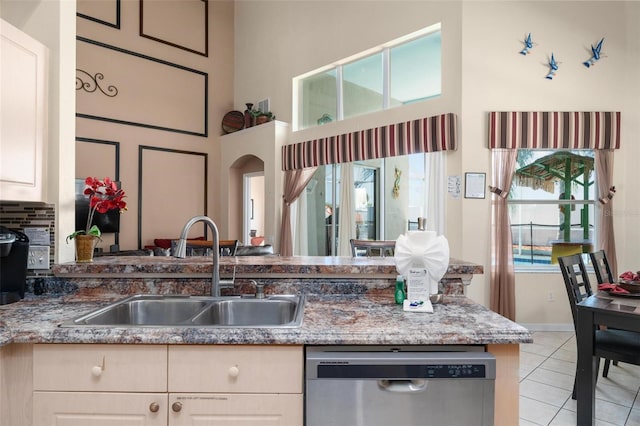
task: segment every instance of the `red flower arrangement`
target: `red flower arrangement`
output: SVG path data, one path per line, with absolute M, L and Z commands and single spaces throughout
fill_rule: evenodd
M 78 235 L 92 235 L 97 237 L 101 237 L 101 232 L 96 225 L 91 226 L 95 212 L 105 213 L 111 210 L 117 209 L 121 212 L 126 210 L 126 202 L 122 199 L 126 196 L 124 190 L 117 188 L 117 184 L 108 177 L 106 177 L 102 180 L 92 177 L 85 178 L 85 188 L 83 193 L 89 197 L 89 210 L 87 222 L 85 229 L 76 231 L 67 237 L 67 241 L 74 238 Z

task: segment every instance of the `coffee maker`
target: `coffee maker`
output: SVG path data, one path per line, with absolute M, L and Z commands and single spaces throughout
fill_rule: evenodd
M 24 298 L 26 282 L 27 261 L 28 257 L 29 241 L 28 237 L 23 233 L 0 225 L 0 305 L 2 305 L 16 302 Z

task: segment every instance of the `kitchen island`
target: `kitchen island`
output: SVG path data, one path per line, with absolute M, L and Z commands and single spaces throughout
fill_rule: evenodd
M 450 271 L 451 287 L 444 283 L 442 303 L 435 304 L 433 313 L 406 313 L 393 300 L 393 283 L 396 273 L 392 261 L 380 259 L 300 259 L 297 263 L 284 258 L 223 259 L 222 274 L 230 274 L 235 265 L 237 285 L 227 292 L 251 293 L 255 290 L 248 279 L 256 279 L 267 283 L 266 294 L 301 293 L 306 296 L 303 324 L 297 328 L 120 327 L 83 326 L 79 327 L 58 327 L 64 322 L 130 294 L 145 293 L 207 294 L 210 263 L 206 259 L 138 258 L 98 260 L 92 264 L 56 265 L 57 280 L 33 290 L 41 295 L 30 294 L 21 302 L 0 307 L 0 341 L 2 355 L 0 370 L 3 385 L 33 377 L 33 354 L 46 347 L 131 347 L 135 346 L 168 348 L 170 352 L 182 347 L 201 351 L 207 348 L 253 348 L 258 351 L 282 347 L 300 348 L 300 355 L 306 345 L 479 345 L 496 356 L 498 367 L 496 381 L 496 424 L 514 424 L 518 417 L 518 344 L 532 341 L 529 331 L 465 297 L 459 290 L 465 284 L 460 276 L 483 272 L 480 266 L 452 260 Z M 16 402 L 16 394 L 4 392 L 0 410 Z M 12 426 L 29 425 L 25 417 L 10 417 Z M 26 387 L 22 392 L 31 393 L 34 387 Z

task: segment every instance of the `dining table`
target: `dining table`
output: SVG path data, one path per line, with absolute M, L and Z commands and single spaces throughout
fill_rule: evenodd
M 595 402 L 596 380 L 598 372 L 597 367 L 597 359 L 594 355 L 595 332 L 596 326 L 603 326 L 640 332 L 640 297 L 636 294 L 612 294 L 600 290 L 577 304 L 577 322 L 576 327 L 577 349 L 576 393 L 577 405 L 577 425 L 593 425 L 595 421 Z

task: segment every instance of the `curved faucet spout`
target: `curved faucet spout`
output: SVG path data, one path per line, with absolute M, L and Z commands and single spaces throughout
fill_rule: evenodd
M 196 222 L 204 222 L 211 230 L 213 237 L 212 249 L 213 251 L 213 263 L 212 282 L 211 295 L 215 297 L 220 297 L 220 277 L 219 266 L 220 262 L 219 255 L 219 233 L 216 225 L 213 220 L 206 216 L 194 216 L 184 226 L 174 252 L 174 257 L 181 258 L 185 258 L 186 256 L 187 236 L 190 229 Z

